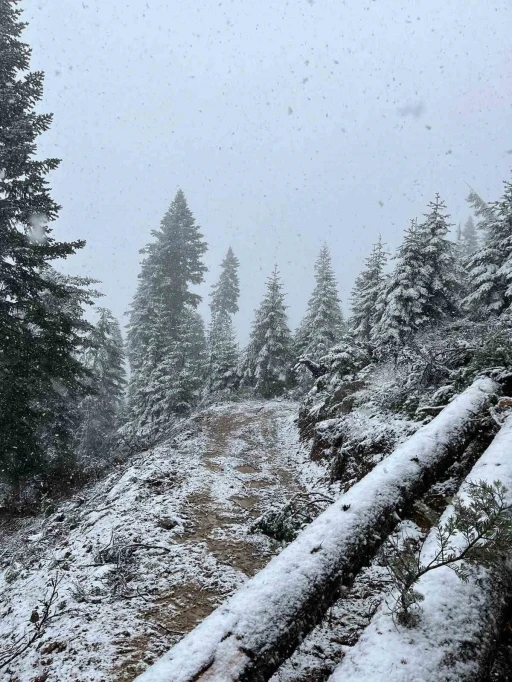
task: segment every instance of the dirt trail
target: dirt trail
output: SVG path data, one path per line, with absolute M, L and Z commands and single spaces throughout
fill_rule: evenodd
M 211 473 L 206 480 L 204 487 L 188 496 L 185 510 L 187 521 L 183 534 L 175 539 L 184 546 L 202 546 L 218 565 L 232 568 L 245 578 L 253 575 L 264 566 L 279 547 L 275 542 L 247 533 L 251 522 L 261 514 L 270 503 L 279 504 L 305 488 L 299 482 L 296 471 L 287 468 L 293 459 L 282 449 L 294 444 L 294 429 L 289 417 L 295 414 L 294 405 L 273 403 L 269 406 L 257 404 L 239 414 L 205 413 L 197 421 L 206 438 L 203 454 L 203 465 Z M 148 610 L 148 617 L 159 617 L 160 623 L 170 630 L 188 632 L 211 611 L 225 596 L 223 588 L 207 590 L 198 582 L 189 582 L 176 586 L 167 597 Z M 226 481 L 236 480 L 238 485 L 229 482 L 226 495 Z
M 224 599 L 265 564 L 281 547 L 263 535 L 248 532 L 252 523 L 266 508 L 286 502 L 294 493 L 306 489 L 319 474 L 299 447 L 295 422 L 297 404 L 283 401 L 246 402 L 211 407 L 190 420 L 176 438 L 134 458 L 131 463 L 63 504 L 52 515 L 24 521 L 14 533 L 0 535 L 4 553 L 0 558 L 0 642 L 14 641 L 30 632 L 30 614 L 49 594 L 49 579 L 59 577 L 58 602 L 51 606 L 53 616 L 39 641 L 0 674 L 0 682 L 129 682 L 213 610 Z

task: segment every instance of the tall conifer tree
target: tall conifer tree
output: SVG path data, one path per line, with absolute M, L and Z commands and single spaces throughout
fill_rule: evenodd
M 78 359 L 88 327 L 82 316 L 82 305 L 91 301 L 89 292 L 82 286 L 82 281 L 54 275 L 50 265 L 51 261 L 71 255 L 84 246 L 84 241 L 58 242 L 53 235 L 49 224 L 57 217 L 59 208 L 52 198 L 46 177 L 60 163 L 55 159 L 35 160 L 38 136 L 50 127 L 52 115 L 35 113 L 35 107 L 42 97 L 44 74 L 40 72 L 29 72 L 30 48 L 19 39 L 26 24 L 21 23 L 17 0 L 3 0 L 0 4 L 0 371 L 0 478 L 16 481 L 29 474 L 44 471 L 48 464 L 48 446 L 55 457 L 68 451 L 72 436 L 68 423 L 55 412 L 61 395 L 68 391 L 80 393 L 84 389 L 82 380 L 87 372 Z M 78 311 L 73 307 L 78 301 Z
M 469 216 L 460 234 L 459 247 L 463 261 L 465 262 L 479 249 L 479 242 L 476 227 L 473 218 Z
M 365 267 L 356 280 L 351 296 L 351 309 L 350 328 L 355 337 L 360 341 L 365 342 L 370 340 L 372 332 L 378 318 L 380 300 L 385 282 L 384 268 L 387 261 L 387 256 L 380 235 L 378 242 L 373 245 L 372 252 L 365 262 Z
M 123 343 L 119 324 L 108 309 L 98 308 L 99 318 L 90 334 L 91 346 L 86 352 L 85 363 L 91 374 L 90 383 L 93 392 L 83 399 L 79 407 L 79 425 L 76 444 L 77 454 L 82 460 L 105 459 L 110 455 L 115 442 L 115 434 L 120 422 L 124 400 L 124 392 L 126 380 Z
M 423 270 L 424 261 L 421 234 L 414 219 L 404 235 L 403 241 L 397 252 L 395 269 L 388 282 L 381 301 L 381 316 L 372 331 L 372 341 L 379 347 L 391 345 L 401 345 L 411 338 L 417 330 L 429 321 L 425 311 L 428 293 Z
M 474 198 L 474 194 L 469 196 L 470 203 L 477 206 L 480 219 L 477 227 L 485 233 L 482 247 L 471 256 L 468 262 L 468 286 L 469 292 L 463 303 L 467 311 L 475 318 L 484 319 L 500 314 L 509 308 L 512 303 L 512 182 L 504 182 L 504 192 L 502 197 L 499 201 L 489 204 L 477 204 Z
M 315 279 L 316 285 L 308 304 L 306 313 L 295 335 L 294 351 L 297 357 L 304 356 L 317 360 L 336 344 L 343 332 L 345 324 L 338 294 L 337 285 L 328 248 L 325 243 L 321 249 L 315 264 Z
M 460 273 L 457 262 L 456 245 L 448 237 L 451 225 L 448 221 L 450 217 L 446 212 L 446 205 L 440 198 L 439 194 L 436 194 L 435 200 L 429 203 L 430 212 L 425 215 L 425 220 L 419 227 L 421 244 L 423 256 L 423 263 L 421 275 L 427 289 L 427 297 L 425 310 L 429 323 L 433 324 L 447 318 L 453 318 L 458 314 L 459 306 L 460 282 Z
M 243 377 L 242 384 L 254 387 L 257 393 L 265 397 L 272 397 L 281 394 L 289 384 L 291 379 L 292 345 L 292 337 L 288 325 L 282 285 L 277 266 L 275 266 L 274 271 L 267 281 L 266 292 L 260 307 L 256 310 L 249 344 L 244 356 Z
M 460 287 L 459 275 L 454 244 L 447 237 L 450 225 L 447 221 L 444 202 L 436 195 L 435 201 L 429 203 L 430 212 L 425 215 L 425 221 L 419 226 L 413 220 L 397 253 L 397 263 L 383 296 L 377 305 L 381 308 L 381 317 L 374 330 L 372 339 L 378 345 L 401 345 L 410 341 L 419 329 L 453 317 L 457 312 Z
M 138 288 L 131 308 L 128 336 L 128 354 L 131 370 L 129 393 L 129 410 L 132 424 L 137 429 L 141 429 L 152 439 L 166 428 L 173 414 L 186 412 L 197 398 L 197 380 L 204 375 L 204 327 L 195 310 L 201 299 L 190 287 L 202 283 L 206 269 L 202 259 L 207 247 L 202 235 L 188 206 L 183 191 L 179 190 L 161 222 L 160 229 L 152 232 L 154 239 L 143 251 L 145 258 L 142 264 Z
M 212 288 L 210 308 L 211 312 L 211 319 L 208 337 L 208 390 L 213 392 L 230 390 L 234 388 L 237 382 L 238 348 L 236 342 L 232 321 L 232 317 L 238 310 L 238 300 L 240 291 L 238 273 L 239 262 L 230 246 L 221 266 L 221 273 L 218 281 Z

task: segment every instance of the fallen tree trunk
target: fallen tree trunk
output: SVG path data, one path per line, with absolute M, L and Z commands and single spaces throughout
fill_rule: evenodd
M 420 429 L 309 525 L 298 537 L 263 569 L 142 675 L 137 678 L 138 682 L 261 682 L 268 679 L 278 667 L 293 651 L 303 638 L 322 618 L 327 610 L 352 583 L 356 572 L 370 560 L 384 538 L 398 522 L 397 513 L 426 490 L 468 444 L 478 429 L 478 418 L 491 402 L 499 387 L 492 379 L 481 378 L 449 404 L 433 421 Z
M 508 600 L 512 593 L 512 564 L 510 560 L 493 571 L 480 567 L 472 571 L 467 582 L 463 582 L 448 566 L 442 566 L 424 574 L 413 587 L 424 596 L 418 623 L 413 627 L 406 627 L 397 622 L 390 612 L 390 601 L 382 605 L 360 639 L 330 677 L 328 682 L 365 682 L 384 678 L 388 682 L 408 682 L 413 679 L 419 682 L 474 682 L 486 679 L 491 655 L 496 647 L 498 634 L 504 618 Z M 494 440 L 470 472 L 459 492 L 464 496 L 472 483 L 483 481 L 491 485 L 498 480 L 508 489 L 504 501 L 507 506 L 512 505 L 512 418 L 509 417 Z M 421 563 L 424 567 L 437 556 L 438 550 L 437 528 L 432 528 L 421 551 Z M 445 523 L 454 513 L 454 506 L 449 506 L 440 520 Z

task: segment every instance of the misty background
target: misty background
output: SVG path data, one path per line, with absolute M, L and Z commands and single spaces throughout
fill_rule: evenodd
M 242 344 L 247 340 L 253 314 L 275 261 L 279 264 L 286 290 L 291 326 L 297 326 L 313 287 L 313 263 L 323 240 L 330 246 L 345 313 L 352 284 L 379 233 L 394 252 L 411 217 L 420 216 L 439 190 L 456 224 L 468 218 L 467 182 L 485 199 L 497 199 L 512 165 L 512 60 L 510 3 L 475 0 L 362 1 L 319 0 L 269 1 L 129 0 L 119 3 L 92 0 L 24 0 L 24 19 L 30 23 L 23 37 L 33 47 L 32 68 L 47 72 L 42 110 L 54 112 L 54 122 L 39 147 L 41 154 L 62 158 L 60 169 L 51 175 L 52 194 L 63 207 L 54 229 L 58 239 L 86 238 L 87 247 L 64 266 L 69 272 L 101 279 L 102 305 L 110 307 L 123 324 L 137 281 L 141 249 L 149 240 L 180 186 L 209 244 L 202 311 L 207 318 L 208 293 L 229 244 L 240 259 L 241 299 L 236 322 Z

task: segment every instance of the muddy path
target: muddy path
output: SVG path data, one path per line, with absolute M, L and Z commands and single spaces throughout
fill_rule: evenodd
M 310 464 L 300 447 L 295 423 L 297 404 L 277 401 L 259 402 L 253 401 L 211 407 L 190 420 L 174 439 L 136 457 L 122 469 L 61 505 L 53 515 L 24 521 L 16 532 L 0 538 L 6 548 L 0 562 L 0 635 L 6 642 L 31 632 L 30 614 L 48 597 L 51 579 L 59 579 L 58 600 L 51 607 L 52 617 L 39 640 L 5 670 L 0 670 L 0 680 L 11 682 L 129 682 L 196 625 L 241 584 L 260 569 L 282 547 L 265 536 L 249 532 L 253 520 L 271 506 L 283 504 L 296 493 L 312 487 L 322 472 Z

